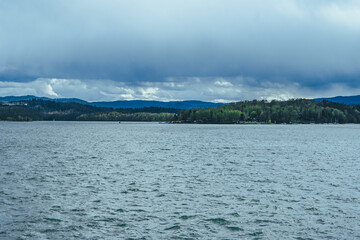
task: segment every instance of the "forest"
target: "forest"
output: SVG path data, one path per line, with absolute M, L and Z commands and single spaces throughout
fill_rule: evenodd
M 360 123 L 360 105 L 354 106 L 331 102 L 325 100 L 320 102 L 303 99 L 294 99 L 286 101 L 261 101 L 257 100 L 232 103 L 214 108 L 208 108 L 204 109 L 200 108 L 184 110 L 154 107 L 146 108 L 115 109 L 111 108 L 99 107 L 77 103 L 69 102 L 56 102 L 47 100 L 33 99 L 31 100 L 7 103 L 5 102 L 0 103 L 0 121 L 78 121 L 156 121 L 176 123 L 196 123 L 219 124 L 244 124 L 249 123 L 278 124 L 285 123 L 289 124 L 294 123 Z
M 7 103 L 5 102 L 0 103 L 0 121 L 54 121 L 52 120 L 61 121 L 171 121 L 176 113 L 180 111 L 179 109 L 163 108 L 154 107 L 142 108 L 118 109 L 99 107 L 71 102 L 58 102 L 46 100 L 34 99 L 31 100 Z
M 276 123 L 274 124 L 286 123 L 360 123 L 360 106 L 351 106 L 339 103 L 324 101 L 319 102 L 303 99 L 293 99 L 286 101 L 273 101 L 269 102 L 264 100 L 260 101 L 256 100 L 233 103 L 216 108 L 199 109 L 201 108 L 180 111 L 174 118 L 173 123 L 225 123 L 229 124 L 242 123 Z

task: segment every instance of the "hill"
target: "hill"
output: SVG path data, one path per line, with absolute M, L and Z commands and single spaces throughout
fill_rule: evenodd
M 119 109 L 138 108 L 148 108 L 152 107 L 161 108 L 186 109 L 196 108 L 200 107 L 201 108 L 205 108 L 216 107 L 224 105 L 223 103 L 218 103 L 198 101 L 193 100 L 187 101 L 172 101 L 168 102 L 156 101 L 136 100 L 122 101 L 110 101 L 106 102 L 102 101 L 98 102 L 88 102 L 80 99 L 74 98 L 54 98 L 54 99 L 43 97 L 38 97 L 31 95 L 27 95 L 25 96 L 14 96 L 0 97 L 0 102 L 14 102 L 32 100 L 32 99 L 45 100 L 57 102 L 71 102 L 90 105 L 98 107 L 113 108 Z
M 324 100 L 332 102 L 341 103 L 349 105 L 360 105 L 360 95 L 356 95 L 358 96 L 340 96 L 328 98 L 317 98 L 312 100 L 317 101 L 319 102 Z
M 91 105 L 72 102 L 58 102 L 47 100 L 33 98 L 32 100 L 28 100 L 13 102 L 0 102 L 0 120 L 15 121 L 49 120 L 74 121 L 170 121 L 174 116 L 174 114 L 180 111 L 179 109 L 159 108 L 152 107 L 148 108 L 126 109 L 117 109 L 97 107 Z

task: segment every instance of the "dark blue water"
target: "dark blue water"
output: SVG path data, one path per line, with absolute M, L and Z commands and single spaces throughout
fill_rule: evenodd
M 0 122 L 0 239 L 206 239 L 360 239 L 360 125 L 179 125 L 148 123 L 36 122 L 24 123 Z

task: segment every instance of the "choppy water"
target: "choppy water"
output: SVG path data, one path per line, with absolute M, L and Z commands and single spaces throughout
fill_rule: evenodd
M 0 239 L 211 239 L 360 239 L 360 125 L 178 125 L 147 123 L 61 122 L 40 122 L 22 123 L 0 122 Z

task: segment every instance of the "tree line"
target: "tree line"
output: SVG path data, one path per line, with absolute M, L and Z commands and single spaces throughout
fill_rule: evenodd
M 37 99 L 30 100 L 8 103 L 0 103 L 0 120 L 11 121 L 50 121 L 54 120 L 61 121 L 171 121 L 176 113 L 180 111 L 179 109 L 152 107 L 141 108 L 121 109 L 106 108 L 71 102 L 59 102 Z
M 356 106 L 351 106 L 339 103 L 325 101 L 319 102 L 302 99 L 294 99 L 286 101 L 272 101 L 270 102 L 263 100 L 244 101 L 236 103 L 232 103 L 214 108 L 208 108 L 204 109 L 200 108 L 184 110 L 154 107 L 135 109 L 118 109 L 98 107 L 84 104 L 69 102 L 56 102 L 47 100 L 31 99 L 33 100 L 23 101 L 12 103 L 0 103 L 0 120 L 13 121 L 37 121 L 46 120 L 69 121 L 163 121 L 177 123 L 227 123 L 231 124 L 236 123 L 273 123 L 277 124 L 282 123 L 360 123 L 360 105 Z
M 286 101 L 273 101 L 269 102 L 264 100 L 242 101 L 244 102 L 233 103 L 215 108 L 199 109 L 201 108 L 180 111 L 174 118 L 173 122 L 182 123 L 360 123 L 360 106 L 351 106 L 339 103 L 325 101 L 319 102 L 303 99 L 293 99 Z

